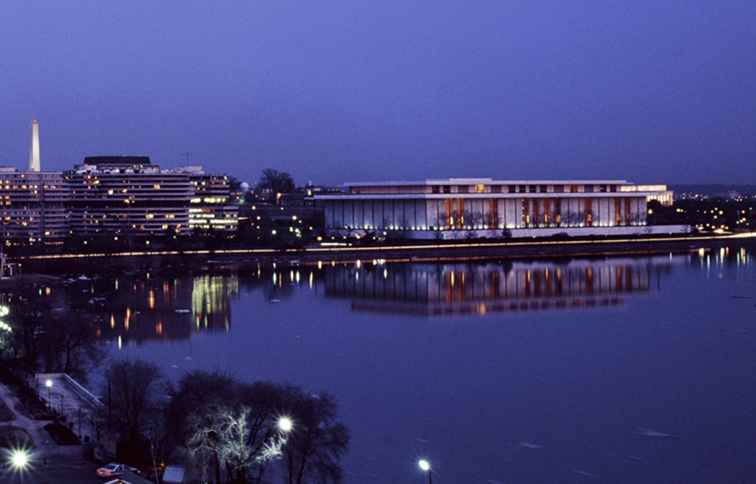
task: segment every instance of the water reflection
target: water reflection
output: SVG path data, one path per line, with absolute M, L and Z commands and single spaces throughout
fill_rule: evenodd
M 474 264 L 408 265 L 395 267 L 390 270 L 339 270 L 325 272 L 326 297 L 351 299 L 353 310 L 436 316 L 459 314 L 476 314 L 482 316 L 497 312 L 570 309 L 620 305 L 630 295 L 646 294 L 654 288 L 659 289 L 663 275 L 669 273 L 673 265 L 687 262 L 687 257 L 661 257 L 640 259 L 619 259 L 599 261 L 579 260 L 558 264 L 552 263 Z
M 346 300 L 352 311 L 430 317 L 457 315 L 485 316 L 530 311 L 584 310 L 621 306 L 632 298 L 641 298 L 663 290 L 664 281 L 676 266 L 698 267 L 708 273 L 726 264 L 743 269 L 753 262 L 747 249 L 724 249 L 704 250 L 687 255 L 529 262 L 478 262 L 405 264 L 380 261 L 340 263 L 325 261 L 306 267 L 273 267 L 239 268 L 221 273 L 204 273 L 188 276 L 162 276 L 147 274 L 92 281 L 91 291 L 98 294 L 105 314 L 100 333 L 101 338 L 117 341 L 120 345 L 151 340 L 185 340 L 197 333 L 230 333 L 232 322 L 232 302 L 243 294 L 257 292 L 265 297 L 260 303 L 286 302 L 300 292 L 309 292 L 338 304 Z
M 108 312 L 107 323 L 102 325 L 100 334 L 102 338 L 118 340 L 120 346 L 129 342 L 140 343 L 147 340 L 177 340 L 188 339 L 193 332 L 229 332 L 231 321 L 231 302 L 239 294 L 239 276 L 232 274 L 217 275 L 203 274 L 191 277 L 173 277 L 115 278 L 112 283 L 113 290 L 104 298 L 103 306 Z M 100 284 L 94 284 L 94 291 L 98 291 Z

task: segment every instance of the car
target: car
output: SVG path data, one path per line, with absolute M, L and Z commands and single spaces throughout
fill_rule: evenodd
M 109 463 L 97 469 L 96 472 L 99 477 L 107 478 L 114 477 L 119 477 L 123 475 L 127 471 L 134 473 L 139 474 L 138 469 L 128 466 L 124 464 L 114 463 Z

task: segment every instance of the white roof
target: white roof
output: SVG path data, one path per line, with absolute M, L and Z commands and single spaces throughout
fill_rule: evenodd
M 450 178 L 446 179 L 430 179 L 414 181 L 393 181 L 371 182 L 347 182 L 342 185 L 347 187 L 374 186 L 395 186 L 452 185 L 489 184 L 504 185 L 552 185 L 573 184 L 577 185 L 586 184 L 628 184 L 628 180 L 612 180 L 602 179 L 588 180 L 584 179 L 570 180 L 496 180 L 492 178 Z

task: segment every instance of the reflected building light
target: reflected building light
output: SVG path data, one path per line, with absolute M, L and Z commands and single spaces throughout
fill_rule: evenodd
M 193 285 L 191 297 L 192 305 L 191 311 L 195 319 L 195 325 L 199 330 L 202 324 L 206 328 L 222 329 L 230 319 L 231 306 L 230 300 L 238 296 L 239 290 L 239 276 L 203 275 L 193 278 Z
M 118 335 L 117 340 L 117 346 L 118 350 L 121 350 L 123 346 L 123 342 L 122 337 L 121 335 Z
M 308 279 L 308 284 L 310 289 L 314 288 L 313 287 L 314 279 L 314 273 L 311 271 L 310 271 Z
M 352 299 L 352 310 L 403 313 L 427 316 L 438 316 L 456 314 L 487 315 L 500 312 L 543 310 L 576 309 L 622 305 L 626 298 L 651 292 L 652 274 L 663 274 L 672 265 L 666 256 L 632 263 L 613 261 L 596 263 L 583 261 L 571 262 L 562 267 L 539 263 L 515 263 L 514 265 L 490 264 L 471 266 L 464 264 L 420 264 L 413 266 L 397 266 L 396 270 L 389 273 L 384 269 L 383 273 L 354 271 L 345 268 L 324 273 L 325 296 Z

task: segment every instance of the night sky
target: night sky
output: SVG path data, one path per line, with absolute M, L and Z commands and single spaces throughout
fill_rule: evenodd
M 252 181 L 265 166 L 291 171 L 298 182 L 337 183 L 352 180 L 418 179 L 449 176 L 515 178 L 624 178 L 645 182 L 691 183 L 756 181 L 756 0 L 522 0 L 381 0 L 243 0 L 201 1 L 1 0 L 0 5 L 0 164 L 25 165 L 30 121 L 35 115 L 41 123 L 43 169 L 64 169 L 92 154 L 146 154 L 169 168 L 190 161 Z

